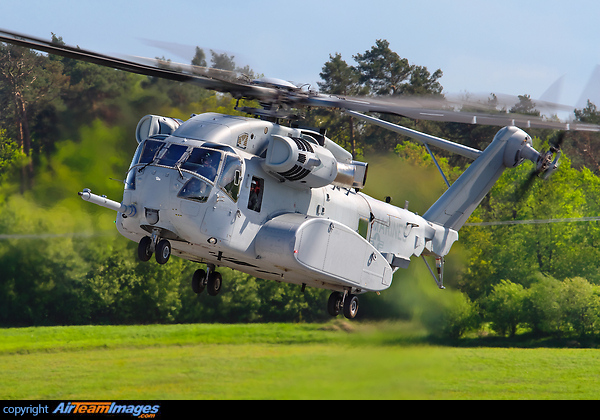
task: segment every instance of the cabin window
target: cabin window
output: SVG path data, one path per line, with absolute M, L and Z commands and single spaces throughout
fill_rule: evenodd
M 359 220 L 358 229 L 358 234 L 366 240 L 368 240 L 367 234 L 368 235 L 369 220 L 365 218 L 360 218 Z
M 261 210 L 264 186 L 264 179 L 253 176 L 252 178 L 249 195 L 248 205 L 248 209 L 258 212 L 262 211 Z
M 218 185 L 232 200 L 237 202 L 241 183 L 241 176 L 242 170 L 241 161 L 237 156 L 227 155 L 223 167 L 222 174 L 219 180 Z
M 178 197 L 202 203 L 206 202 L 209 196 L 211 190 L 211 186 L 205 182 L 197 178 L 193 177 L 182 187 L 178 194 Z
M 193 148 L 190 154 L 186 160 L 181 166 L 182 169 L 188 170 L 196 173 L 214 183 L 221 158 L 221 152 L 202 148 Z

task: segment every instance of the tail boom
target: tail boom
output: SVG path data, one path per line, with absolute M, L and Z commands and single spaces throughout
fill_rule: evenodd
M 530 136 L 522 130 L 513 126 L 502 128 L 497 134 L 492 142 L 483 152 L 437 201 L 431 206 L 423 216 L 428 221 L 456 231 L 459 230 L 505 170 L 510 167 L 517 167 L 524 159 L 537 160 L 540 154 L 532 148 Z

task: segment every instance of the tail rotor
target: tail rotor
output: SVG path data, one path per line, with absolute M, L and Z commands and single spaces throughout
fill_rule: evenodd
M 559 161 L 561 154 L 561 149 L 565 136 L 565 131 L 560 131 L 556 139 L 546 152 L 537 152 L 533 148 L 529 149 L 536 152 L 532 156 L 527 156 L 528 159 L 535 163 L 536 167 L 528 175 L 524 182 L 519 187 L 517 190 L 517 201 L 521 200 L 539 178 L 544 179 L 548 179 L 557 169 L 559 165 Z

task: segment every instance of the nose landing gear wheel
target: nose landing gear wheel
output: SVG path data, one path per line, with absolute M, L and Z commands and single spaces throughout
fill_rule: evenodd
M 140 241 L 138 245 L 138 256 L 139 260 L 144 261 L 149 261 L 152 256 L 152 249 L 151 251 L 152 240 L 149 236 L 144 236 Z
M 165 264 L 168 260 L 170 256 L 171 252 L 171 247 L 169 241 L 165 239 L 162 239 L 157 243 L 156 248 L 156 255 L 155 253 L 156 261 L 160 264 Z

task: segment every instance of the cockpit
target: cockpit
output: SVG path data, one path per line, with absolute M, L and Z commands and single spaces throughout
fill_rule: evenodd
M 192 175 L 179 191 L 178 197 L 199 202 L 206 202 L 213 187 L 217 187 L 224 191 L 233 201 L 237 201 L 242 176 L 242 164 L 241 160 L 230 146 L 213 143 L 205 143 L 199 147 L 175 143 L 168 143 L 163 140 L 168 136 L 156 135 L 142 142 L 138 147 L 127 175 L 125 189 L 136 190 L 135 179 L 136 173 L 142 173 L 146 167 L 151 165 L 155 166 L 173 168 L 180 172 L 182 179 L 185 172 Z

